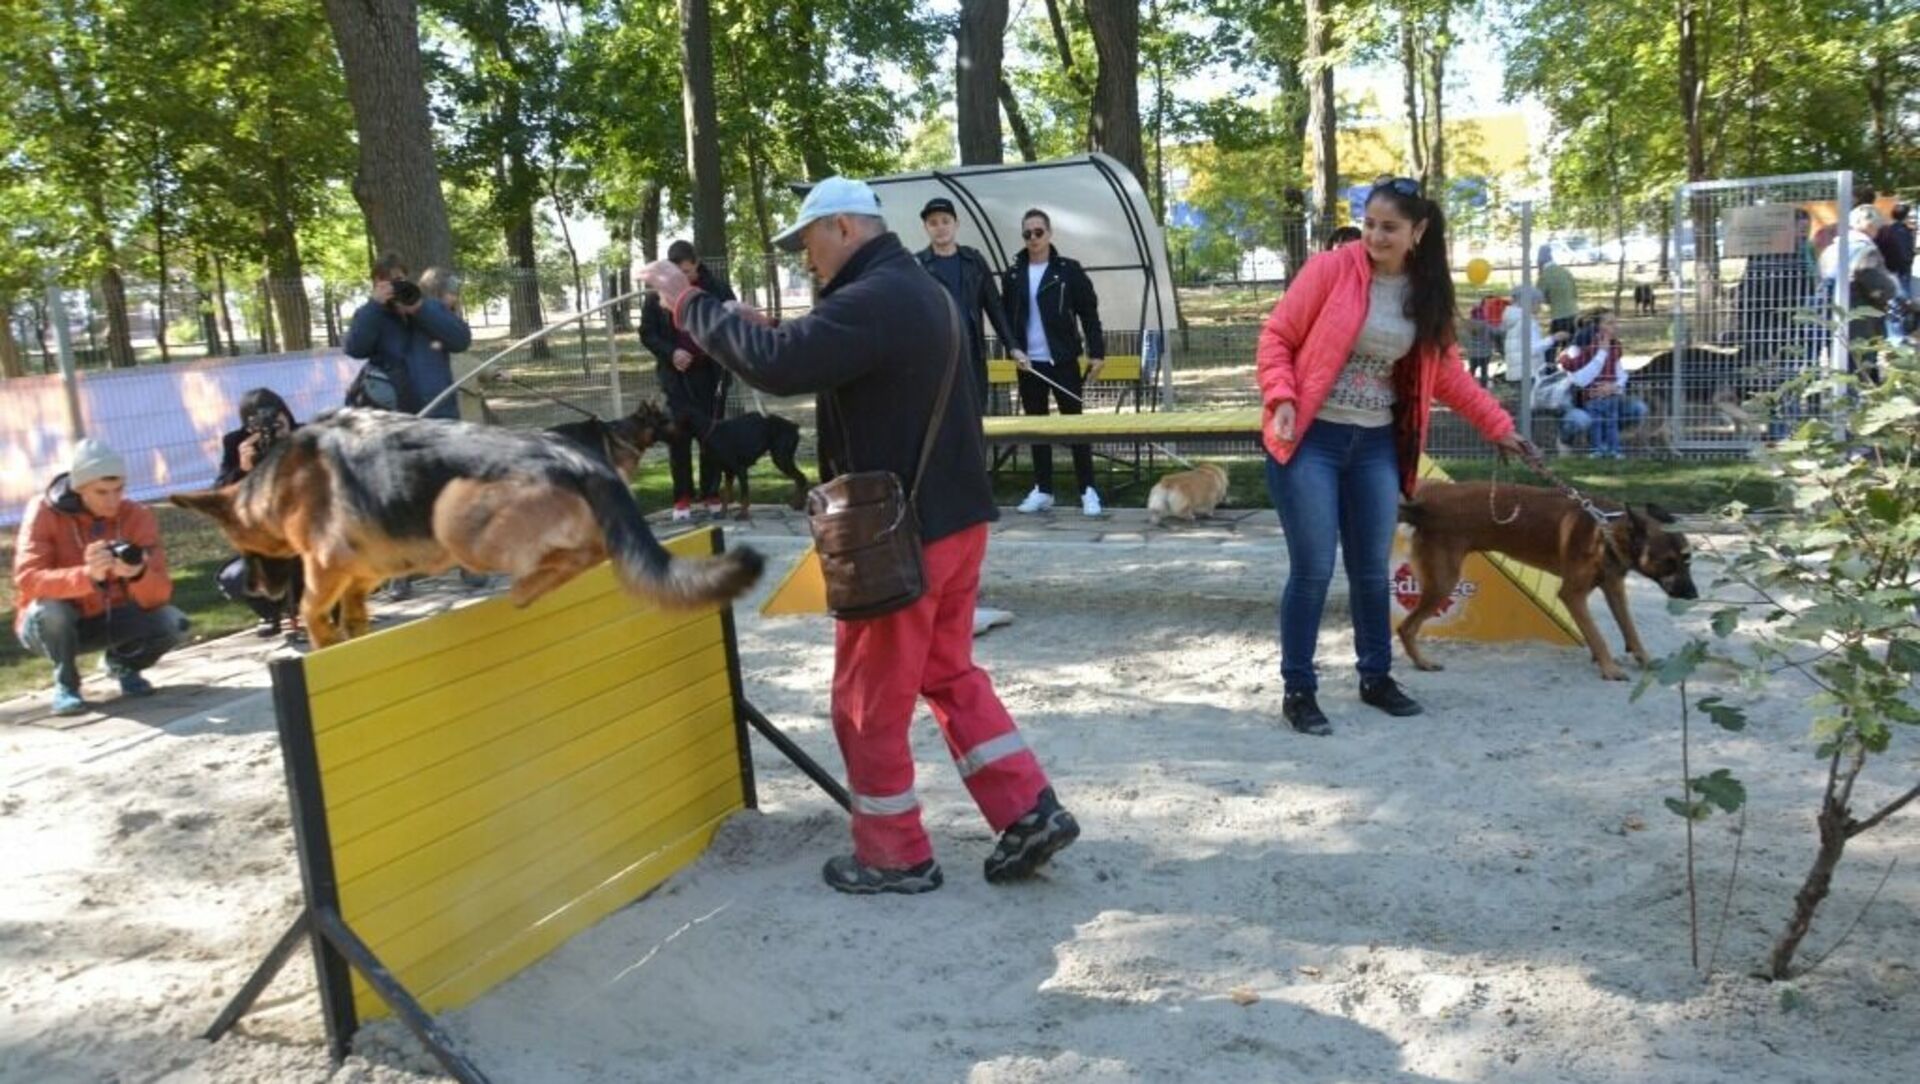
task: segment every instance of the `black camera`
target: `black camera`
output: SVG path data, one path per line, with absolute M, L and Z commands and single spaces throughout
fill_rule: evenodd
M 277 436 L 281 414 L 277 408 L 269 406 L 256 409 L 245 416 L 245 428 L 248 433 L 264 436 L 270 441 Z
M 422 297 L 422 293 L 418 285 L 409 280 L 402 278 L 388 280 L 392 289 L 391 302 L 396 305 L 403 306 L 411 306 L 420 303 Z
M 130 566 L 136 566 L 142 563 L 144 559 L 144 548 L 137 544 L 122 540 L 115 540 L 108 543 L 108 549 L 115 560 Z

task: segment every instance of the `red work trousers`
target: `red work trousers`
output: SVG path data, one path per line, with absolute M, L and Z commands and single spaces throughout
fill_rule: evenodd
M 876 619 L 837 622 L 831 718 L 847 770 L 853 806 L 852 825 L 856 859 L 873 868 L 901 868 L 916 865 L 933 856 L 916 795 L 909 729 L 918 698 L 925 697 L 973 800 L 997 834 L 1033 808 L 1048 780 L 993 689 L 989 677 L 972 660 L 973 616 L 989 529 L 983 523 L 927 545 L 924 551 L 926 592 L 914 605 Z

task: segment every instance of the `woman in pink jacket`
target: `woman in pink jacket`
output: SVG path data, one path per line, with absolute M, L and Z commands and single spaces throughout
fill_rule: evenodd
M 1332 729 L 1316 701 L 1315 644 L 1339 542 L 1349 580 L 1361 700 L 1395 716 L 1408 716 L 1423 710 L 1391 679 L 1390 558 L 1400 496 L 1412 492 L 1435 397 L 1464 417 L 1491 442 L 1516 452 L 1522 444 L 1507 413 L 1463 368 L 1454 332 L 1457 315 L 1442 209 L 1407 178 L 1377 181 L 1366 202 L 1362 238 L 1310 259 L 1262 328 L 1257 374 L 1263 399 L 1269 490 L 1287 539 L 1290 569 L 1279 607 L 1285 719 L 1297 732 L 1325 735 Z

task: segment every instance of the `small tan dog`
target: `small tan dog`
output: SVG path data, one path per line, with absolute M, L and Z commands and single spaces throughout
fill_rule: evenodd
M 1228 482 L 1225 470 L 1217 464 L 1200 464 L 1195 469 L 1167 474 L 1151 490 L 1147 506 L 1150 522 L 1157 527 L 1168 517 L 1192 522 L 1198 517 L 1210 517 L 1227 493 Z

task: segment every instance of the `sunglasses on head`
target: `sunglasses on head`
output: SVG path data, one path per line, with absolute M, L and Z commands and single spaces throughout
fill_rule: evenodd
M 1046 236 L 1047 232 L 1046 228 L 1035 228 L 1033 229 L 1023 229 L 1021 236 L 1023 239 L 1030 240 L 1040 238 Z
M 1419 198 L 1423 193 L 1422 187 L 1418 181 L 1411 178 L 1384 176 L 1375 179 L 1373 186 L 1375 190 L 1388 189 L 1406 197 Z

